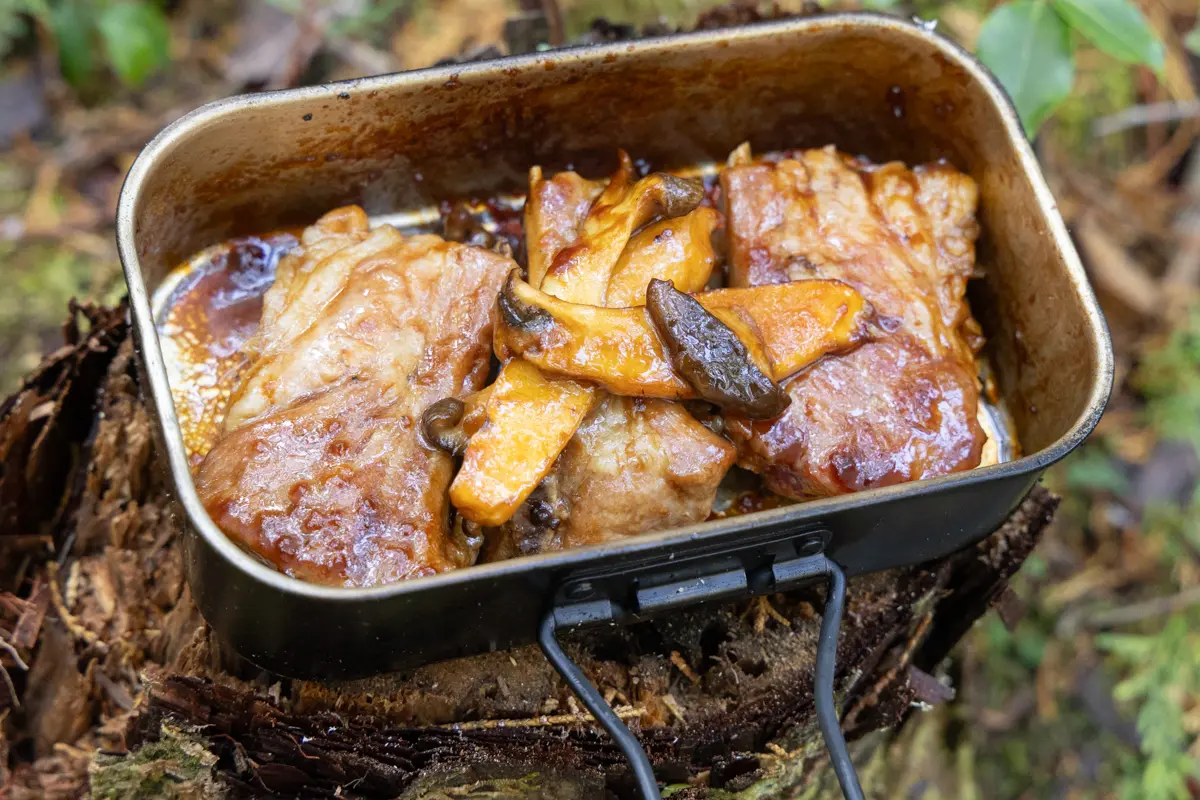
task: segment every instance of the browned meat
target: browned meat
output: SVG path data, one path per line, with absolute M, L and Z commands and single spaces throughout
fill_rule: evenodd
M 847 355 L 825 359 L 786 385 L 793 402 L 778 420 L 771 422 L 728 421 L 742 465 L 763 474 L 770 489 L 790 497 L 828 496 L 977 467 L 985 437 L 977 421 L 978 391 L 974 354 L 981 340 L 965 299 L 965 286 L 974 266 L 976 186 L 970 178 L 943 164 L 909 170 L 897 163 L 876 166 L 853 160 L 828 147 L 749 163 L 747 154 L 737 154 L 720 179 L 726 209 L 732 286 L 749 286 L 810 278 L 834 278 L 853 285 L 874 305 L 886 335 Z
M 450 533 L 447 493 L 452 468 L 451 457 L 420 442 L 418 430 L 423 409 L 437 400 L 478 390 L 487 376 L 495 296 L 513 261 L 491 252 L 428 235 L 405 237 L 387 225 L 371 231 L 362 209 L 352 207 L 333 211 L 303 233 L 300 246 L 281 261 L 274 286 L 266 293 L 261 328 L 247 348 L 253 361 L 224 421 L 225 431 L 201 465 L 197 477 L 198 492 L 212 518 L 231 538 L 291 575 L 319 583 L 370 586 L 463 566 L 474 560 L 472 543 Z
M 485 558 L 490 560 L 599 543 L 618 538 L 698 522 L 709 516 L 718 484 L 734 462 L 734 447 L 695 420 L 679 403 L 607 395 L 576 432 L 550 474 L 509 523 L 489 534 Z

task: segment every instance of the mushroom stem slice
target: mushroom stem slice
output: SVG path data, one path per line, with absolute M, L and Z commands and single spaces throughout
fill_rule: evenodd
M 593 406 L 598 395 L 593 387 L 543 374 L 536 366 L 522 359 L 513 359 L 504 365 L 484 405 L 485 422 L 468 440 L 462 466 L 450 487 L 450 501 L 466 519 L 484 526 L 497 526 L 508 520 L 549 472 L 559 454 Z
M 656 278 L 671 281 L 677 289 L 684 292 L 701 291 L 707 284 L 716 263 L 712 236 L 719 223 L 719 214 L 710 207 L 699 207 L 684 216 L 652 223 L 632 236 L 615 267 L 608 285 L 605 307 L 627 307 L 641 305 L 645 302 L 645 292 L 650 280 Z
M 685 215 L 697 207 L 703 199 L 703 188 L 700 183 L 664 173 L 654 173 L 639 180 L 614 203 L 607 202 L 619 192 L 606 189 L 591 207 L 576 243 L 560 250 L 548 268 L 541 283 L 542 290 L 556 297 L 571 302 L 602 305 L 606 297 L 610 279 L 630 239 L 637 231 L 656 219 L 671 219 Z
M 438 449 L 454 456 L 462 456 L 469 440 L 479 429 L 485 420 L 485 407 L 493 389 L 490 385 L 469 395 L 463 400 L 453 397 L 447 397 L 428 406 L 422 414 L 420 432 L 423 443 L 431 449 Z

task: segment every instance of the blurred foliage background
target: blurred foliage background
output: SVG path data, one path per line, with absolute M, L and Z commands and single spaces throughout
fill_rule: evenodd
M 1010 88 L 1105 308 L 1116 345 L 1117 382 L 1110 408 L 1090 442 L 1045 479 L 1065 500 L 1055 525 L 994 613 L 978 626 L 943 668 L 956 693 L 952 701 L 917 716 L 897 735 L 891 758 L 869 768 L 886 771 L 897 798 L 1200 798 L 1200 535 L 1200 179 L 1197 0 L 846 0 L 782 4 L 789 12 L 867 8 L 921 18 L 980 54 Z M 715 4 L 698 0 L 379 0 L 0 0 L 0 299 L 0 389 L 9 392 L 59 339 L 59 326 L 71 296 L 115 303 L 124 292 L 113 236 L 113 216 L 122 178 L 139 148 L 165 124 L 207 100 L 231 94 L 421 67 L 449 57 L 530 50 L 545 42 L 596 41 L 636 29 L 665 32 L 692 25 Z M 716 12 L 723 19 L 747 18 L 759 6 L 742 4 Z

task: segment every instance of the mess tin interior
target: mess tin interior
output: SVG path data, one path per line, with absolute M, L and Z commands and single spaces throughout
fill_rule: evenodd
M 593 572 L 649 582 L 654 572 L 732 558 L 749 570 L 769 561 L 801 531 L 825 530 L 830 552 L 851 574 L 916 562 L 946 554 L 984 536 L 1002 520 L 1047 466 L 1082 441 L 1097 419 L 1110 389 L 1112 366 L 1106 329 L 1075 252 L 1011 107 L 987 72 L 952 43 L 908 21 L 868 14 L 838 14 L 475 63 L 216 102 L 174 123 L 148 146 L 129 173 L 119 208 L 119 242 L 130 289 L 150 402 L 155 403 L 174 482 L 190 528 L 184 551 L 193 591 L 208 621 L 245 657 L 287 675 L 359 674 L 534 640 L 537 622 L 566 580 Z M 807 503 L 584 549 L 485 565 L 391 586 L 357 590 L 310 586 L 275 572 L 232 545 L 215 527 L 194 495 L 147 297 L 189 254 L 231 237 L 308 224 L 333 207 L 355 202 L 374 215 L 418 210 L 447 200 L 523 192 L 531 165 L 601 176 L 613 168 L 618 146 L 660 170 L 720 162 L 744 140 L 756 151 L 829 145 L 879 161 L 902 160 L 912 165 L 944 158 L 974 177 L 980 188 L 978 263 L 986 277 L 972 282 L 970 302 L 988 337 L 987 355 L 1025 456 L 1013 462 L 925 482 Z

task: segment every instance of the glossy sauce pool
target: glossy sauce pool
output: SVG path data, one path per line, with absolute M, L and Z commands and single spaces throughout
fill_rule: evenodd
M 188 456 L 194 471 L 215 440 L 233 391 L 249 360 L 241 349 L 258 329 L 264 292 L 272 285 L 279 260 L 299 241 L 293 232 L 279 232 L 262 236 L 233 240 L 204 250 L 172 272 L 153 297 L 156 322 L 175 406 Z

